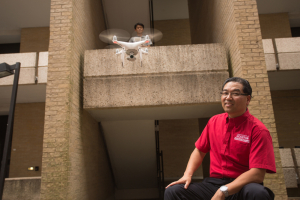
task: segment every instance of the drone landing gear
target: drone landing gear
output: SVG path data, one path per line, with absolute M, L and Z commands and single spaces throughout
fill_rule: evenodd
M 125 52 L 125 48 L 120 49 L 122 50 L 116 49 L 116 55 L 117 55 L 121 54 L 122 66 L 123 68 L 124 66 L 124 60 L 125 54 L 124 56 Z
M 145 49 L 139 48 L 140 56 L 140 60 L 141 66 L 142 68 L 142 54 L 148 54 L 148 50 L 146 47 Z

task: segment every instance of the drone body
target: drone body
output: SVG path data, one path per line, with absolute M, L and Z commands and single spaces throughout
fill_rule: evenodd
M 130 35 L 128 32 L 120 29 L 109 29 L 101 32 L 99 35 L 100 40 L 106 43 L 111 44 L 106 48 L 115 48 L 116 45 L 120 46 L 123 49 L 117 49 L 116 51 L 116 55 L 121 54 L 122 64 L 124 67 L 124 58 L 126 53 L 128 55 L 127 60 L 131 61 L 135 61 L 136 59 L 135 55 L 140 54 L 140 61 L 142 66 L 142 54 L 148 54 L 148 50 L 146 47 L 152 44 L 152 41 L 155 42 L 159 41 L 162 37 L 162 33 L 158 30 L 151 28 L 145 28 L 143 32 L 143 36 L 139 37 L 141 36 L 136 35 L 136 32 L 133 33 L 131 38 L 129 42 Z M 118 35 L 118 40 L 117 38 Z
M 131 61 L 135 61 L 136 60 L 135 55 L 138 55 L 136 54 L 140 53 L 140 58 L 141 64 L 142 66 L 142 54 L 148 54 L 148 50 L 147 48 L 143 49 L 142 48 L 144 44 L 148 44 L 150 41 L 148 34 L 146 37 L 146 40 L 142 41 L 134 42 L 128 42 L 118 41 L 116 36 L 113 36 L 113 40 L 112 41 L 113 43 L 118 45 L 122 48 L 121 50 L 117 49 L 116 51 L 116 55 L 121 54 L 122 64 L 124 63 L 125 52 L 128 55 L 127 60 Z

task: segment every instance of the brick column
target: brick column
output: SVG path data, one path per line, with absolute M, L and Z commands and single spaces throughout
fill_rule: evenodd
M 252 114 L 263 122 L 270 132 L 272 137 L 276 162 L 277 174 L 267 174 L 264 183 L 268 187 L 276 194 L 276 199 L 287 199 L 287 195 L 281 164 L 281 160 L 280 158 L 278 140 L 271 96 L 268 76 L 266 68 L 265 58 L 263 49 L 261 32 L 258 15 L 256 0 L 234 0 L 234 15 L 236 20 L 236 24 L 241 62 L 240 66 L 237 66 L 233 71 L 233 76 L 238 76 L 247 79 L 252 86 L 254 98 L 250 101 L 249 110 Z
M 99 199 L 108 199 L 113 193 L 113 186 L 109 167 L 102 139 L 100 136 L 97 123 L 87 112 L 82 109 L 82 87 L 84 55 L 84 51 L 88 49 L 94 49 L 103 47 L 97 35 L 104 29 L 104 22 L 100 0 L 51 0 L 50 31 L 48 75 L 46 94 L 45 119 L 43 147 L 42 167 L 41 200 L 52 200 Z
M 71 68 L 71 44 L 72 28 L 71 24 L 72 14 L 72 0 L 63 0 L 59 1 L 51 0 L 51 6 L 50 29 L 49 56 L 48 63 L 48 77 L 46 93 L 45 122 L 44 133 L 42 166 L 41 199 L 67 199 L 69 182 L 68 181 L 70 162 L 69 153 L 70 117 L 70 94 L 72 89 L 70 80 Z

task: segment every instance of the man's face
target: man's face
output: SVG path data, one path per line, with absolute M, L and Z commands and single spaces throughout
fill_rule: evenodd
M 135 30 L 137 33 L 138 34 L 142 34 L 144 29 L 141 25 L 137 25 Z
M 227 112 L 229 117 L 232 118 L 237 117 L 241 115 L 246 111 L 247 107 L 249 104 L 251 99 L 250 95 L 245 96 L 243 95 L 237 95 L 240 94 L 244 94 L 243 91 L 243 86 L 241 83 L 235 82 L 228 82 L 224 87 L 222 93 L 223 91 L 223 95 L 221 97 L 222 106 L 225 112 Z

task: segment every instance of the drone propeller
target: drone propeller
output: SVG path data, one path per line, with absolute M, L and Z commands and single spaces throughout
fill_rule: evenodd
M 150 28 L 144 28 L 143 35 L 146 35 L 144 36 L 148 35 L 152 41 L 157 42 L 162 39 L 163 35 L 162 32 L 156 29 Z M 132 37 L 136 37 L 137 35 L 138 34 L 134 31 L 132 34 Z
M 117 36 L 118 41 L 123 41 L 127 42 L 130 38 L 130 34 L 127 31 L 119 29 L 107 29 L 109 30 L 102 31 L 99 35 L 100 40 L 104 42 L 104 43 L 113 44 L 112 40 L 113 36 Z

